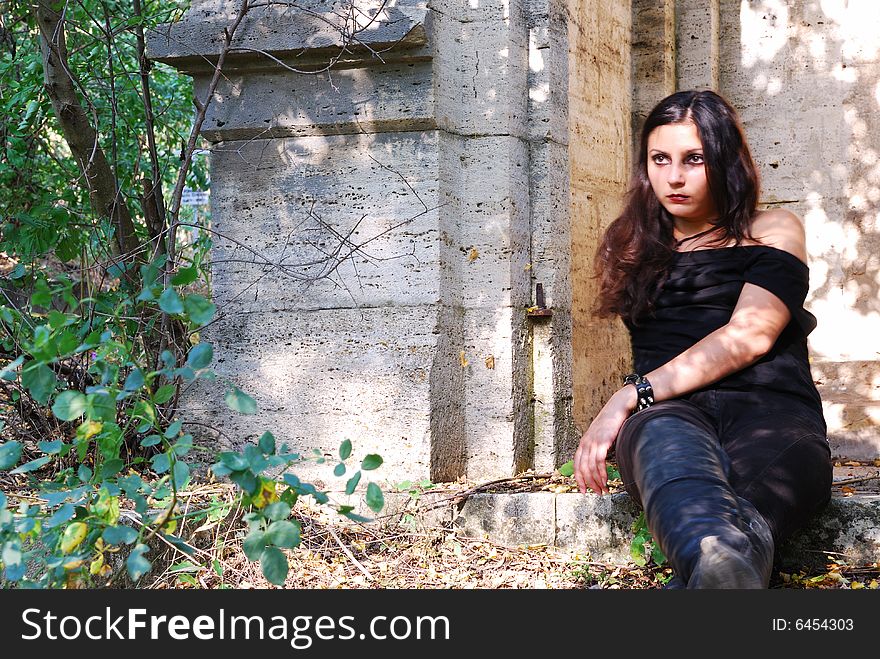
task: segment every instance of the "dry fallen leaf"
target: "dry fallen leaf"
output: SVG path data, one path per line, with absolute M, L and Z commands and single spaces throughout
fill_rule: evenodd
M 493 355 L 489 355 L 485 360 L 485 364 L 488 369 L 494 369 L 495 365 L 495 360 Z
M 468 255 L 468 259 L 471 263 L 479 257 L 479 253 L 477 249 L 472 247 Z
M 459 355 L 461 368 L 464 368 L 468 366 L 469 362 L 466 357 L 465 352 L 462 350 Z

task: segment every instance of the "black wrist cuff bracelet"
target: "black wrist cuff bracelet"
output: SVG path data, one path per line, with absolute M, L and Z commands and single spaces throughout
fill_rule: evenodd
M 627 375 L 624 379 L 624 384 L 636 386 L 637 394 L 637 404 L 634 412 L 642 411 L 654 404 L 654 394 L 652 386 L 648 380 L 643 376 L 634 373 Z

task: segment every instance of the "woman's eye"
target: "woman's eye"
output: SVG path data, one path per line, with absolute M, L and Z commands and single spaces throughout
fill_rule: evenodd
M 659 154 L 657 154 L 652 157 L 654 163 L 657 164 L 663 164 L 667 161 L 667 157 L 663 155 Z
M 688 161 L 694 164 L 703 164 L 703 156 L 698 154 L 693 154 L 689 157 Z

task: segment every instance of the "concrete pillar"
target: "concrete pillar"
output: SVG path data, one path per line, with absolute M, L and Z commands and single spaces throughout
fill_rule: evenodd
M 604 229 L 619 213 L 630 173 L 631 106 L 631 50 L 632 8 L 630 2 L 601 0 L 569 0 L 569 158 L 571 173 L 572 340 L 574 393 L 574 413 L 579 429 L 583 431 L 613 391 L 620 387 L 622 377 L 631 366 L 628 335 L 620 321 L 597 319 L 593 313 L 597 292 L 596 281 L 593 277 L 593 256 Z
M 570 286 L 568 282 L 567 47 L 564 13 L 554 2 L 437 0 L 429 4 L 407 1 L 389 8 L 357 34 L 359 42 L 339 59 L 341 40 L 327 3 L 313 2 L 314 15 L 282 7 L 254 9 L 243 26 L 202 133 L 214 143 L 211 159 L 213 229 L 218 230 L 213 254 L 214 294 L 222 316 L 204 335 L 215 344 L 218 371 L 254 395 L 261 409 L 255 418 L 227 414 L 219 396 L 202 387 L 186 399 L 191 413 L 224 429 L 220 440 L 239 445 L 271 429 L 282 442 L 332 455 L 345 438 L 361 453 L 378 452 L 386 459 L 380 476 L 387 482 L 428 477 L 435 481 L 503 477 L 537 465 L 548 469 L 571 457 L 559 451 L 570 432 Z M 150 42 L 151 56 L 193 74 L 197 90 L 204 90 L 211 72 L 209 64 L 237 2 L 197 0 L 186 16 Z M 536 281 L 542 282 L 554 315 L 529 317 Z M 541 422 L 539 449 L 535 450 L 535 398 L 551 415 Z M 535 361 L 532 327 L 540 321 L 541 349 Z M 319 479 L 326 469 L 303 466 L 304 475 Z M 370 16 L 372 4 L 357 3 Z
M 663 98 L 675 92 L 676 88 L 676 39 L 675 0 L 632 0 L 632 147 L 637 148 L 641 127 L 650 110 Z
M 678 90 L 699 89 L 719 89 L 720 9 L 720 0 L 675 0 L 676 41 L 677 45 L 676 73 Z

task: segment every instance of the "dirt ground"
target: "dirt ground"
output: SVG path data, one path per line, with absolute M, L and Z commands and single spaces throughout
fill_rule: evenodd
M 290 571 L 285 588 L 457 588 L 640 589 L 661 588 L 672 573 L 667 566 L 614 565 L 589 561 L 584 557 L 547 546 L 507 547 L 485 540 L 464 537 L 458 529 L 447 526 L 430 526 L 423 518 L 383 519 L 381 523 L 355 524 L 322 507 L 308 507 L 302 500 L 293 511 L 302 526 L 301 547 L 288 551 Z M 136 586 L 142 588 L 273 588 L 263 577 L 258 565 L 248 560 L 241 547 L 247 530 L 235 502 L 235 488 L 230 483 L 210 482 L 196 483 L 181 495 L 182 512 L 212 504 L 222 512 L 194 523 L 182 523 L 176 534 L 196 549 L 188 556 L 168 542 L 157 542 L 150 556 L 156 568 Z M 814 574 L 773 574 L 770 588 L 877 588 L 880 575 L 878 564 L 860 566 L 829 563 L 826 571 Z M 575 491 L 574 479 L 557 473 L 485 483 L 457 483 L 442 486 L 449 498 L 459 498 L 473 492 Z M 845 461 L 835 464 L 835 495 L 880 494 L 880 461 L 866 462 Z M 16 438 L 25 440 L 27 454 L 36 440 L 23 438 L 37 430 L 9 427 L 16 417 L 14 406 L 0 397 L 0 419 L 6 418 L 7 426 L 0 431 L 0 441 Z M 23 476 L 15 477 L 0 472 L 0 488 L 7 496 L 12 507 L 19 499 L 35 497 Z M 619 481 L 611 481 L 612 491 L 621 489 Z M 52 474 L 35 474 L 42 478 Z

